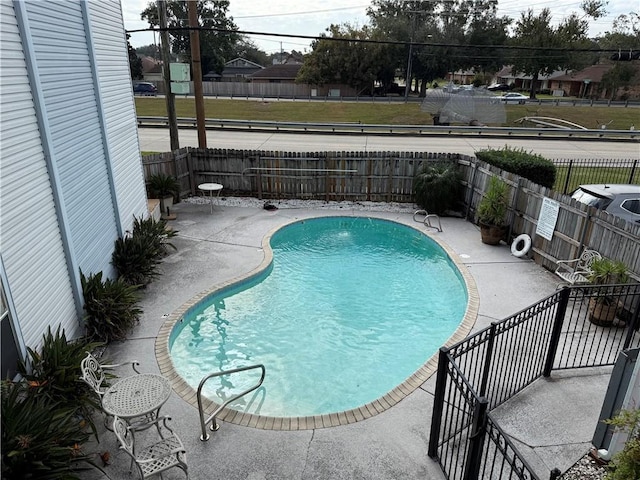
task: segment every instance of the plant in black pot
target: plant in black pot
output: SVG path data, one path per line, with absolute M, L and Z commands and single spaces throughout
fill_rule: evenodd
M 170 214 L 170 210 L 173 204 L 174 197 L 179 194 L 179 185 L 177 180 L 174 176 L 161 173 L 150 175 L 149 179 L 148 188 L 150 197 L 160 199 L 161 203 L 161 210 L 163 217 L 168 217 Z
M 600 287 L 593 290 L 589 299 L 589 320 L 593 323 L 599 326 L 610 326 L 614 325 L 617 313 L 620 306 L 619 297 L 619 288 L 614 285 L 626 283 L 629 279 L 629 273 L 626 265 L 622 262 L 603 257 L 604 258 L 596 259 L 591 263 L 591 272 L 587 278 L 592 285 L 599 285 Z
M 483 198 L 478 205 L 477 212 L 477 217 L 481 232 L 482 242 L 489 245 L 498 245 L 506 236 L 507 228 L 505 224 L 505 220 L 508 208 L 508 185 L 501 179 L 497 177 L 491 177 L 488 188 Z

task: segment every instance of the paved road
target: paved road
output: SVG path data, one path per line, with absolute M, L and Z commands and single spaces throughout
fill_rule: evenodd
M 522 148 L 550 159 L 640 159 L 640 143 L 630 142 L 522 139 L 455 137 L 419 137 L 397 136 L 354 135 L 268 133 L 262 132 L 212 131 L 207 131 L 207 147 L 214 148 L 289 151 L 426 151 L 441 153 L 457 153 L 473 155 L 475 151 L 487 148 L 501 148 L 507 145 L 514 148 Z M 170 151 L 169 130 L 160 128 L 139 128 L 140 147 L 141 151 Z M 180 146 L 198 146 L 197 131 L 192 129 L 181 129 L 179 133 Z

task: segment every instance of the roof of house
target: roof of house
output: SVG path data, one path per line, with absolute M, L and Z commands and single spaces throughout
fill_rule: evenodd
M 239 68 L 256 69 L 265 68 L 261 65 L 241 57 L 238 57 L 226 62 L 225 63 L 225 68 Z
M 251 78 L 256 79 L 286 79 L 291 80 L 295 79 L 302 65 L 303 64 L 275 64 L 277 65 L 272 65 L 256 72 L 251 75 Z
M 585 82 L 583 81 L 597 82 L 601 82 L 603 75 L 605 74 L 613 68 L 613 64 L 597 64 L 576 72 L 572 72 L 555 78 L 555 80 L 562 81 Z
M 153 58 L 149 56 L 141 56 L 142 70 L 143 74 L 154 73 L 162 73 L 162 62 Z
M 265 68 L 257 63 L 238 57 L 225 63 L 225 67 L 221 75 L 213 71 L 206 73 L 203 77 L 203 79 L 210 80 L 225 77 L 233 77 L 240 75 L 247 77 L 253 73 Z
M 517 72 L 513 72 L 513 66 L 504 66 L 496 75 L 496 77 L 500 78 L 521 79 L 526 80 L 530 80 L 534 77 L 531 75 L 527 75 Z M 546 80 L 555 79 L 560 76 L 565 75 L 565 70 L 557 70 L 548 75 L 539 75 L 537 80 Z

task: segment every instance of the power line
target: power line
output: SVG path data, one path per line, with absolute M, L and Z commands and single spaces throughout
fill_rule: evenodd
M 370 5 L 361 5 L 357 6 L 345 7 L 338 8 L 317 10 L 297 12 L 292 12 L 269 14 L 256 15 L 240 16 L 231 16 L 235 19 L 265 18 L 270 17 L 288 16 L 303 15 L 307 15 L 311 14 L 332 12 L 336 11 L 351 10 L 367 7 Z
M 613 53 L 618 52 L 620 48 L 605 49 L 599 48 L 546 47 L 542 46 L 538 47 L 510 45 L 489 45 L 417 42 L 385 40 L 357 39 L 351 38 L 337 37 L 317 36 L 294 34 L 288 34 L 239 30 L 222 29 L 213 27 L 179 27 L 157 28 L 152 27 L 141 29 L 125 30 L 126 33 L 174 31 L 184 31 L 197 30 L 206 32 L 208 31 L 226 34 L 232 34 L 266 36 L 288 38 L 296 38 L 320 41 L 323 40 L 340 42 L 385 45 L 408 46 L 415 46 L 453 48 L 501 49 L 506 50 L 537 51 L 554 52 L 581 52 L 604 53 Z M 623 47 L 622 50 L 639 50 L 640 46 L 634 47 Z

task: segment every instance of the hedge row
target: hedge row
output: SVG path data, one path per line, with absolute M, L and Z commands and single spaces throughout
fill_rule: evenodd
M 506 146 L 502 149 L 489 149 L 477 151 L 475 156 L 480 160 L 506 171 L 516 174 L 545 187 L 552 188 L 555 182 L 556 174 L 556 167 L 552 162 L 537 154 L 527 152 L 523 149 L 517 149 Z

